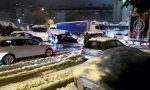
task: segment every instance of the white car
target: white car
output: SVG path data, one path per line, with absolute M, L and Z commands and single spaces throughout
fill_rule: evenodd
M 26 57 L 40 55 L 50 56 L 54 54 L 55 50 L 49 45 L 47 44 L 41 43 L 33 39 L 29 38 L 25 38 L 11 37 L 0 37 L 0 62 L 3 64 L 10 64 L 14 62 L 15 60 L 16 59 Z
M 84 44 L 83 49 L 81 53 L 81 56 L 83 60 L 87 60 L 91 58 L 96 57 L 103 53 L 103 51 L 108 49 L 118 47 L 122 47 L 123 46 L 124 48 L 125 45 L 123 43 L 116 39 L 107 37 L 93 37 L 95 38 L 91 38 Z
M 114 34 L 114 38 L 122 40 L 128 40 L 129 38 L 128 34 L 119 33 L 115 33 L 117 34 Z

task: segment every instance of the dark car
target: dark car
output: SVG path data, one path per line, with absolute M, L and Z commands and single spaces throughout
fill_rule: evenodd
M 58 48 L 72 47 L 77 47 L 78 46 L 78 42 L 77 39 L 72 37 L 70 33 L 64 30 L 52 30 L 49 32 L 50 36 L 50 43 Z
M 40 42 L 43 42 L 43 39 L 39 37 L 32 35 L 32 34 L 25 31 L 15 31 L 11 33 L 10 36 L 17 37 L 24 37 L 31 38 Z

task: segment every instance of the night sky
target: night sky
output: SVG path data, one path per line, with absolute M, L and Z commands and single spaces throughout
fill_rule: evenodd
M 16 7 L 20 7 L 20 5 L 24 5 L 26 7 L 46 7 L 51 8 L 51 7 L 53 8 L 58 7 L 62 8 L 60 7 L 70 7 L 68 8 L 75 7 L 99 7 L 105 5 L 111 5 L 113 4 L 113 0 L 0 0 L 0 11 L 13 11 Z M 16 5 L 17 4 L 19 5 Z

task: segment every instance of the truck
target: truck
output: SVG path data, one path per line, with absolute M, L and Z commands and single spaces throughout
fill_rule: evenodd
M 70 33 L 77 34 L 84 34 L 86 32 L 90 31 L 94 31 L 99 30 L 97 31 L 101 32 L 100 29 L 101 31 L 100 24 L 101 26 L 100 22 L 94 20 L 94 21 L 89 20 L 85 20 L 83 21 L 79 21 L 65 22 L 56 23 L 56 26 L 55 24 L 56 28 L 55 26 L 56 29 L 62 30 L 66 30 L 70 32 Z M 52 27 L 50 28 L 54 28 L 55 27 Z

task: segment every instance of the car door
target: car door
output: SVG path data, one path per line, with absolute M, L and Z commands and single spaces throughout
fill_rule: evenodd
M 46 48 L 41 44 L 40 43 L 33 39 L 27 39 L 25 40 L 28 50 L 29 48 L 30 53 L 29 51 L 30 55 L 31 56 L 40 55 L 45 53 Z
M 27 54 L 26 49 L 27 51 L 25 43 L 23 39 L 15 39 L 11 40 L 12 42 L 11 48 L 11 52 L 13 52 L 16 58 L 20 58 L 28 56 L 28 52 Z

